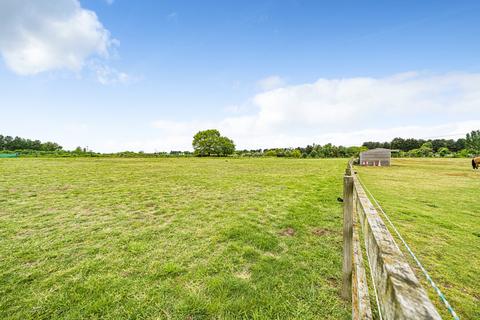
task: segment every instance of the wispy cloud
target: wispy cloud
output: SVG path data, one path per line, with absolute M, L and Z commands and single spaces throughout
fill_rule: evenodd
M 273 75 L 259 80 L 258 82 L 257 80 L 257 87 L 261 90 L 263 91 L 270 90 L 281 87 L 286 85 L 286 81 L 281 77 L 277 75 Z
M 100 83 L 104 85 L 121 84 L 130 84 L 138 80 L 124 72 L 122 72 L 101 62 L 92 61 L 89 63 L 89 67 L 94 74 L 96 80 Z

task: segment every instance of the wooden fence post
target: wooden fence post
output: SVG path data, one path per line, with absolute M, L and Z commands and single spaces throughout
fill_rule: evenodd
M 353 177 L 350 175 L 344 175 L 343 212 L 343 219 L 344 217 L 343 226 L 343 270 L 342 293 L 342 297 L 345 299 L 350 299 L 352 294 L 352 258 L 353 224 Z

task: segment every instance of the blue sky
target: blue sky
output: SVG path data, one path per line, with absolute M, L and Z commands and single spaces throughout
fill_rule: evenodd
M 1 0 L 0 5 L 0 102 L 1 122 L 0 133 L 56 141 L 68 148 L 87 146 L 97 151 L 139 150 L 150 151 L 189 149 L 193 134 L 198 130 L 214 127 L 231 137 L 240 148 L 283 147 L 332 142 L 337 144 L 354 145 L 366 140 L 382 140 L 400 136 L 433 137 L 448 136 L 456 137 L 480 126 L 478 111 L 480 104 L 480 3 L 476 1 L 202 1 L 53 0 L 48 2 L 30 0 Z

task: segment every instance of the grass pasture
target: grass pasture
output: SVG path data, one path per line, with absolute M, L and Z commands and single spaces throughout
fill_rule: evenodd
M 1 159 L 0 164 L 0 319 L 229 319 L 349 319 L 350 305 L 340 299 L 342 244 L 342 209 L 336 198 L 342 194 L 342 175 L 347 160 L 229 159 Z M 480 271 L 475 267 L 459 267 L 467 283 L 470 271 Z M 468 240 L 478 249 L 478 236 L 469 235 Z M 475 312 L 471 305 L 465 312 Z M 453 286 L 455 279 L 446 278 Z M 473 227 L 465 221 L 465 229 Z M 418 246 L 425 243 L 419 238 Z
M 472 170 L 469 159 L 393 159 L 392 167 L 357 167 L 360 177 L 385 210 L 409 245 L 462 319 L 480 319 L 480 173 Z M 427 283 L 420 270 L 416 268 L 416 273 L 444 318 L 451 318 L 437 296 Z M 402 245 L 398 242 L 401 249 L 409 259 L 410 257 Z M 410 259 L 411 266 L 416 267 L 412 259 Z

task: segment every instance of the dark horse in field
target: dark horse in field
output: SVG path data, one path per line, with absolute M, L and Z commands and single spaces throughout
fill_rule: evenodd
M 472 165 L 473 169 L 478 169 L 480 164 L 480 157 L 476 157 L 472 159 Z

